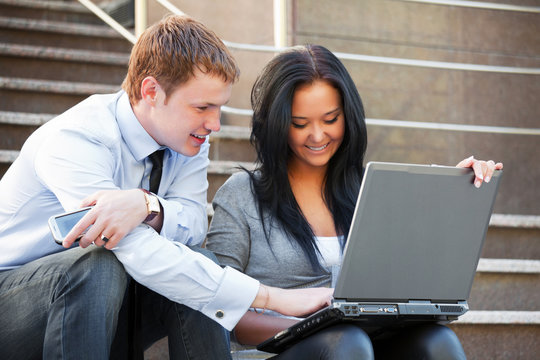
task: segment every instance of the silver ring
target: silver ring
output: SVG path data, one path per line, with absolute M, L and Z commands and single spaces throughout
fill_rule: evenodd
M 105 243 L 109 241 L 109 238 L 108 238 L 103 235 L 101 235 L 101 240 Z

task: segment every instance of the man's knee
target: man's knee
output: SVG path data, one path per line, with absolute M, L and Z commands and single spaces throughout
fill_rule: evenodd
M 102 248 L 94 247 L 83 252 L 79 259 L 75 262 L 70 270 L 71 281 L 85 288 L 85 291 L 89 297 L 97 296 L 103 299 L 110 297 L 114 299 L 123 299 L 128 282 L 128 277 L 123 266 L 112 252 Z

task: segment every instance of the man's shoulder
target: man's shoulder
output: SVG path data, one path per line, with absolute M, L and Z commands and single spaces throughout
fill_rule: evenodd
M 55 120 L 62 124 L 60 127 L 67 130 L 80 131 L 91 137 L 96 136 L 103 139 L 108 138 L 116 139 L 119 135 L 120 131 L 115 116 L 115 110 L 116 104 L 119 94 L 101 94 L 93 95 L 76 105 L 57 117 Z
M 74 106 L 62 114 L 58 116 L 59 118 L 68 117 L 75 120 L 80 119 L 86 123 L 91 124 L 95 122 L 99 122 L 102 118 L 109 116 L 114 118 L 115 114 L 116 104 L 120 94 L 116 93 L 117 94 L 98 94 L 92 95 Z M 99 117 L 95 118 L 97 114 Z

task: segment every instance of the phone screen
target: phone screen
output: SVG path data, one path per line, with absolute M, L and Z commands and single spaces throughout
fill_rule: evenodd
M 56 217 L 56 222 L 61 236 L 64 239 L 71 230 L 77 223 L 90 209 L 86 209 L 81 211 L 62 215 Z
M 91 209 L 91 207 L 80 209 L 75 211 L 53 216 L 49 220 L 49 225 L 54 239 L 58 244 L 62 244 L 63 240 L 80 219 L 85 216 L 87 212 Z M 92 225 L 85 229 L 76 240 L 77 241 L 83 236 Z

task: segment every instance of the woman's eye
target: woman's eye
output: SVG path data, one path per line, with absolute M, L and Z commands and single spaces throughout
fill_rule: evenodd
M 305 128 L 306 125 L 304 124 L 298 124 L 293 122 L 293 123 L 290 124 L 295 128 L 296 128 L 300 129 Z
M 331 124 L 337 121 L 338 117 L 339 116 L 337 116 L 332 119 L 324 121 L 328 124 Z

